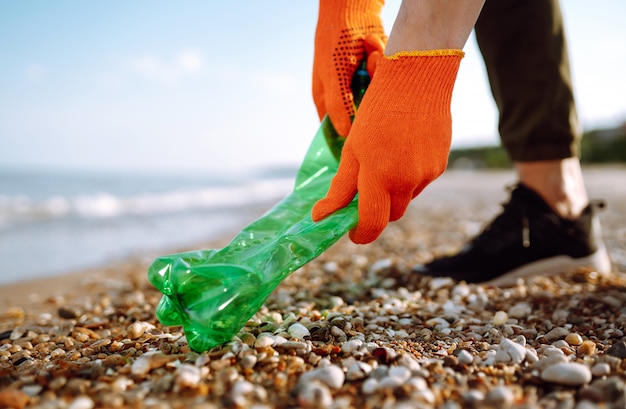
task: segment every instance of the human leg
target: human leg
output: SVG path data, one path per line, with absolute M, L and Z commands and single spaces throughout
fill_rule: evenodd
M 555 212 L 563 217 L 574 218 L 581 214 L 588 201 L 578 157 L 581 134 L 574 101 L 566 40 L 562 15 L 558 0 L 527 0 L 522 2 L 514 0 L 486 1 L 486 3 L 476 25 L 476 35 L 487 69 L 494 98 L 499 109 L 499 129 L 502 142 L 513 162 L 521 182 L 539 193 Z
M 447 276 L 471 282 L 489 282 L 497 284 L 510 284 L 520 277 L 537 274 L 551 274 L 582 266 L 590 266 L 604 272 L 610 270 L 610 263 L 603 244 L 595 211 L 597 206 L 589 203 L 578 157 L 581 134 L 575 109 L 563 23 L 557 0 L 487 0 L 476 25 L 476 36 L 487 67 L 492 92 L 500 113 L 499 129 L 503 145 L 512 159 L 520 181 L 501 213 L 458 254 L 438 259 L 425 265 L 416 266 L 414 271 L 431 276 Z

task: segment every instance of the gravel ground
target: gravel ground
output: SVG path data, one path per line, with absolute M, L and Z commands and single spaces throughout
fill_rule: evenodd
M 201 354 L 191 352 L 179 327 L 162 327 L 153 315 L 161 295 L 148 284 L 145 275 L 151 259 L 135 260 L 82 274 L 0 288 L 0 408 L 272 408 L 585 408 L 626 408 L 626 291 L 626 167 L 586 169 L 586 177 L 591 197 L 606 199 L 609 207 L 600 215 L 605 239 L 615 266 L 615 273 L 606 276 L 583 268 L 553 277 L 534 277 L 505 289 L 420 277 L 410 273 L 411 266 L 457 249 L 499 211 L 499 204 L 509 196 L 502 187 L 515 180 L 510 172 L 449 171 L 413 202 L 406 217 L 390 226 L 376 243 L 358 247 L 344 238 L 324 254 L 286 279 L 232 342 Z

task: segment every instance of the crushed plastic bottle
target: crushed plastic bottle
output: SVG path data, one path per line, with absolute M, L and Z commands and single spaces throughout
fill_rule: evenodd
M 164 294 L 156 310 L 157 319 L 165 326 L 183 326 L 190 347 L 196 351 L 204 351 L 229 341 L 263 305 L 274 289 L 290 274 L 318 256 L 356 225 L 358 217 L 356 197 L 350 204 L 318 222 L 312 222 L 311 213 L 312 206 L 327 193 L 332 178 L 336 174 L 344 139 L 337 134 L 327 116 L 314 138 L 297 173 L 293 191 L 264 215 L 243 229 L 227 246 L 220 250 L 211 249 L 180 253 L 157 258 L 148 269 L 149 282 Z M 366 87 L 369 81 L 362 79 L 353 81 L 356 87 Z M 355 89 L 354 95 L 360 99 L 365 89 Z M 361 70 L 357 75 L 367 75 L 367 71 Z

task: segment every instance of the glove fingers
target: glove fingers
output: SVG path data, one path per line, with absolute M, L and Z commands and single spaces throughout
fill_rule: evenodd
M 375 184 L 368 183 L 360 186 L 358 206 L 359 220 L 357 225 L 350 233 L 350 239 L 357 244 L 365 244 L 374 241 L 382 232 L 388 223 L 390 214 L 391 204 L 390 196 L 384 188 Z
M 332 98 L 332 94 L 328 106 L 328 113 L 331 122 L 339 135 L 345 137 L 348 135 L 351 127 L 351 123 L 350 112 L 352 112 L 352 107 L 354 103 L 354 99 L 351 92 L 341 92 L 341 98 Z
M 396 221 L 400 219 L 405 213 L 412 198 L 409 194 L 398 194 L 396 195 L 392 195 L 391 200 L 391 205 L 389 221 Z
M 329 190 L 326 197 L 315 203 L 312 210 L 312 219 L 316 222 L 324 218 L 349 204 L 357 193 L 357 186 L 356 184 L 359 166 L 358 162 L 354 156 L 350 152 L 344 148 L 339 167 L 337 173 L 331 182 Z
M 366 52 L 367 58 L 367 69 L 370 77 L 373 77 L 376 67 L 377 63 L 379 59 L 383 54 L 385 46 L 384 40 L 380 35 L 369 34 L 364 40 L 364 44 Z

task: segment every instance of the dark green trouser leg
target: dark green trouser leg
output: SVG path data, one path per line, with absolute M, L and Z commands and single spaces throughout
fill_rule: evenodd
M 573 95 L 569 61 L 561 11 L 558 0 L 487 0 L 475 28 L 477 40 L 487 68 L 492 92 L 499 110 L 499 131 L 503 145 L 513 161 L 530 161 L 562 159 L 579 155 L 580 132 Z

